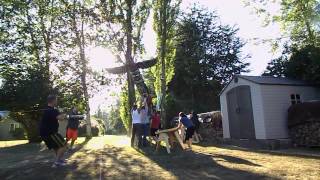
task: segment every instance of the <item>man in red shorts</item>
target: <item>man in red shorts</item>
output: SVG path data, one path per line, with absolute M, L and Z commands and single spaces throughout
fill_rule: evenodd
M 67 142 L 70 140 L 71 140 L 70 150 L 73 150 L 73 146 L 78 136 L 78 128 L 80 123 L 79 121 L 85 118 L 81 115 L 79 115 L 77 109 L 74 107 L 73 106 L 71 113 L 69 114 L 68 121 L 66 136 Z

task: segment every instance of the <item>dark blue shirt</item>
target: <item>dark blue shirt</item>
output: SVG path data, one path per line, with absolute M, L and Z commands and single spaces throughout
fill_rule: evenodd
M 76 113 L 72 112 L 68 115 L 70 116 L 68 120 L 68 123 L 67 128 L 76 129 L 78 129 L 80 123 L 79 120 L 85 119 L 82 117 L 72 117 L 72 115 L 79 115 Z
M 48 136 L 50 135 L 58 132 L 59 125 L 57 117 L 60 114 L 58 110 L 53 107 L 47 106 L 46 110 L 44 112 L 42 119 L 40 123 L 40 136 Z
M 192 122 L 187 116 L 183 116 L 182 118 L 181 116 L 180 122 L 187 128 L 193 127 L 194 126 Z

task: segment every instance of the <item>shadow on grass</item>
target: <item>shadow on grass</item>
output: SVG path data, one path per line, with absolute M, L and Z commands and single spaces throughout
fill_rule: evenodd
M 79 167 L 77 162 L 71 162 L 68 167 L 54 168 L 51 167 L 54 157 L 53 151 L 49 150 L 39 151 L 44 147 L 39 144 L 35 143 L 31 143 L 29 144 L 23 144 L 0 149 L 0 154 L 1 158 L 0 167 L 1 168 L 0 175 L 0 179 L 40 179 L 67 179 L 71 178 L 76 177 L 76 179 L 97 179 L 97 176 L 89 173 L 91 171 L 95 171 L 97 167 L 93 166 L 89 162 L 84 164 L 84 170 L 78 170 L 76 174 L 72 172 Z M 76 145 L 76 151 L 74 152 L 81 150 L 91 139 L 87 137 L 84 141 Z M 66 156 L 67 158 L 73 155 L 71 153 L 67 153 Z
M 163 147 L 159 153 L 155 153 L 153 148 L 147 147 L 148 148 L 139 149 L 138 151 L 156 163 L 160 166 L 173 174 L 180 179 L 272 179 L 276 179 L 278 178 L 268 176 L 264 174 L 258 174 L 254 172 L 246 171 L 235 168 L 230 168 L 219 164 L 219 161 L 226 161 L 235 165 L 242 164 L 250 166 L 260 167 L 261 165 L 256 164 L 251 162 L 247 160 L 236 157 L 223 155 L 213 155 L 190 151 L 183 151 L 176 148 L 171 154 L 167 154 Z
M 217 143 L 201 143 L 196 145 L 203 147 L 215 147 L 228 150 L 236 150 L 240 151 L 257 153 L 261 154 L 270 155 L 282 156 L 295 157 L 305 158 L 312 159 L 320 159 L 320 148 L 296 148 L 277 150 L 272 151 L 268 150 L 265 150 L 253 148 L 248 148 L 232 145 L 223 144 Z
M 92 138 L 93 137 L 85 137 L 85 140 L 82 142 L 76 145 L 74 152 L 76 152 L 82 149 Z
M 20 144 L 12 146 L 6 147 L 1 147 L 0 149 L 0 153 L 18 153 L 22 151 L 20 150 L 36 151 L 38 151 L 41 146 L 41 144 L 39 143 L 27 143 L 25 144 Z

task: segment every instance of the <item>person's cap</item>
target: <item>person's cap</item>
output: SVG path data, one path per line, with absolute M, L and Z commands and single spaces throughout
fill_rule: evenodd
M 181 111 L 179 114 L 180 117 L 184 115 L 183 111 L 182 113 Z

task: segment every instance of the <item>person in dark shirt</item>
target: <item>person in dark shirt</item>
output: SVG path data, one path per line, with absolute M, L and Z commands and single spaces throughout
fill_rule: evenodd
M 66 136 L 67 142 L 71 139 L 70 150 L 72 150 L 74 144 L 78 136 L 78 128 L 80 123 L 81 122 L 79 121 L 84 119 L 84 116 L 78 114 L 76 107 L 73 107 L 71 113 L 69 114 L 67 128 Z
M 194 125 L 195 129 L 194 136 L 197 142 L 200 142 L 198 141 L 203 140 L 202 136 L 200 135 L 199 130 L 201 122 L 200 123 L 199 118 L 196 112 L 194 111 L 193 110 L 190 114 L 190 118 Z
M 65 165 L 65 163 L 62 158 L 66 150 L 66 143 L 64 139 L 58 132 L 59 124 L 58 120 L 62 120 L 66 117 L 65 116 L 64 114 L 60 114 L 60 112 L 55 108 L 57 104 L 57 100 L 56 96 L 52 95 L 49 95 L 47 99 L 48 105 L 45 111 L 44 112 L 42 119 L 40 123 L 40 135 L 42 139 L 45 143 L 48 148 L 49 149 L 53 149 L 55 153 L 56 157 L 55 161 L 52 167 L 55 167 Z
M 187 150 L 191 150 L 192 148 L 192 137 L 194 133 L 195 130 L 194 125 L 190 119 L 182 112 L 180 112 L 179 115 L 179 123 L 178 127 L 180 128 L 184 127 L 188 130 L 186 130 L 186 135 L 185 139 L 189 147 L 188 146 Z

